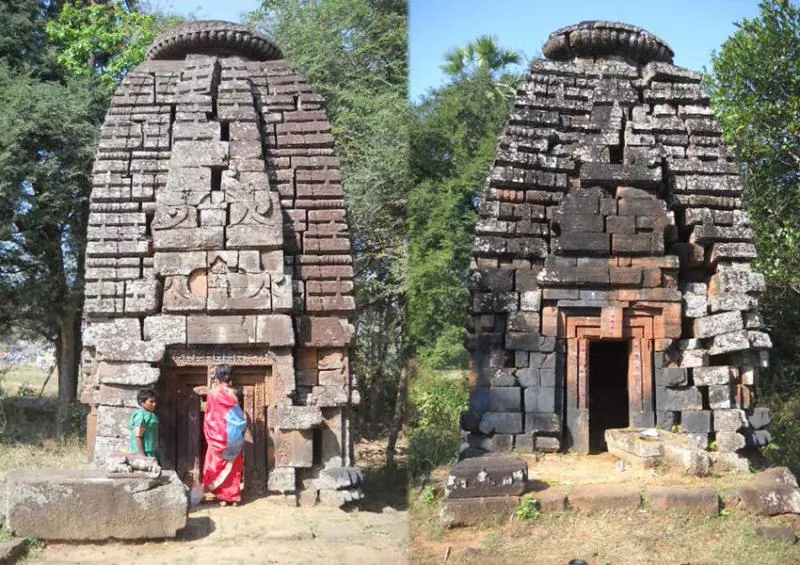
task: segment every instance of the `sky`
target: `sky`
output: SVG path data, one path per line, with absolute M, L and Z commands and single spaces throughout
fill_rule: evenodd
M 440 67 L 448 50 L 463 45 L 483 34 L 494 35 L 502 47 L 520 52 L 526 61 L 537 57 L 549 34 L 558 29 L 584 20 L 599 19 L 625 22 L 644 28 L 665 40 L 675 53 L 674 63 L 698 71 L 710 63 L 710 56 L 735 30 L 734 22 L 758 15 L 758 0 L 409 0 L 410 17 L 409 34 L 410 99 L 414 102 L 430 89 L 441 85 L 444 80 Z M 201 2 L 197 0 L 162 0 L 155 3 L 171 11 L 193 15 L 200 19 L 217 19 L 240 22 L 245 14 L 262 4 L 257 0 L 213 0 Z
M 540 56 L 542 47 L 550 33 L 560 28 L 586 20 L 603 20 L 620 21 L 641 27 L 665 40 L 675 53 L 674 64 L 696 70 L 710 64 L 710 56 L 735 30 L 734 22 L 758 15 L 758 0 L 423 0 L 410 0 L 410 97 L 414 102 L 429 89 L 441 85 L 444 78 L 439 68 L 447 51 L 454 47 L 463 45 L 483 34 L 494 35 L 501 47 L 522 52 L 526 61 Z

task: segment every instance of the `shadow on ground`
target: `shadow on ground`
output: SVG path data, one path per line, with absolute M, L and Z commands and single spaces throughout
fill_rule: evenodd
M 213 520 L 208 516 L 193 516 L 190 514 L 187 520 L 186 526 L 178 532 L 177 539 L 183 541 L 196 541 L 206 537 L 215 531 L 216 528 Z

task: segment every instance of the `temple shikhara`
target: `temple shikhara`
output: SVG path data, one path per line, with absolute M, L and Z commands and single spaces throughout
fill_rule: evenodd
M 737 163 L 723 143 L 721 130 L 696 72 L 672 65 L 673 52 L 663 40 L 635 26 L 608 22 L 585 22 L 553 32 L 542 50 L 547 59 L 535 60 L 517 96 L 481 200 L 470 277 L 471 300 L 468 345 L 471 354 L 470 407 L 461 420 L 467 439 L 461 455 L 516 450 L 595 452 L 606 449 L 606 429 L 655 427 L 681 434 L 696 448 L 730 454 L 769 442 L 767 411 L 754 406 L 754 388 L 771 344 L 757 309 L 757 295 L 765 290 L 764 276 L 751 270 L 756 251 L 741 199 L 742 187 Z
M 355 331 L 347 319 L 354 309 L 352 258 L 338 161 L 323 101 L 293 69 L 270 40 L 242 26 L 221 22 L 191 22 L 156 39 L 143 63 L 127 75 L 113 97 L 103 128 L 95 164 L 88 230 L 82 369 L 82 400 L 91 405 L 88 442 L 97 462 L 128 445 L 130 413 L 136 408 L 136 390 L 149 385 L 158 391 L 163 463 L 189 484 L 199 479 L 205 446 L 202 431 L 204 395 L 217 364 L 230 364 L 248 422 L 244 452 L 246 493 L 266 493 L 337 505 L 360 497 L 360 475 L 354 467 L 348 410 L 359 398 L 349 373 L 347 349 Z

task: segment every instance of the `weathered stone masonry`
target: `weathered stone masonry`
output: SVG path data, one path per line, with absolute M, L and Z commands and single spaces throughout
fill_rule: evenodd
M 353 463 L 347 408 L 359 398 L 349 376 L 347 347 L 354 333 L 347 316 L 354 310 L 352 262 L 338 161 L 322 98 L 297 74 L 268 39 L 241 26 L 220 22 L 193 22 L 157 39 L 144 62 L 127 76 L 115 93 L 103 127 L 94 170 L 87 243 L 82 399 L 91 405 L 90 440 L 96 460 L 127 446 L 129 416 L 136 405 L 137 388 L 158 385 L 167 397 L 175 391 L 164 389 L 166 376 L 175 372 L 177 387 L 187 367 L 200 367 L 203 384 L 219 362 L 257 370 L 258 379 L 244 396 L 254 418 L 255 456 L 268 475 L 270 493 L 318 492 L 322 502 L 340 503 L 353 496 L 357 475 L 346 468 Z M 163 397 L 161 413 L 165 423 L 164 407 L 178 407 L 177 400 Z M 173 422 L 171 433 L 183 434 L 183 421 Z
M 595 343 L 618 339 L 627 343 L 627 398 L 630 426 L 679 429 L 701 448 L 713 441 L 719 451 L 730 452 L 768 442 L 768 412 L 754 407 L 753 393 L 760 367 L 765 366 L 770 341 L 757 310 L 756 296 L 765 289 L 763 276 L 750 270 L 755 251 L 747 218 L 741 210 L 741 186 L 737 163 L 723 144 L 720 128 L 696 72 L 672 65 L 672 52 L 662 40 L 634 26 L 604 22 L 586 22 L 554 32 L 542 50 L 549 60 L 534 60 L 504 131 L 479 210 L 470 282 L 472 300 L 468 344 L 472 359 L 470 408 L 461 421 L 471 452 L 535 449 L 589 451 L 590 398 L 589 350 Z

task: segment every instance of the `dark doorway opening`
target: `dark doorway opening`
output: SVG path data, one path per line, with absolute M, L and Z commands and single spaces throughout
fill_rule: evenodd
M 616 428 L 627 428 L 629 423 L 628 372 L 629 350 L 629 341 L 596 341 L 589 344 L 589 430 L 590 452 L 599 452 L 607 450 L 604 434 L 605 430 Z

